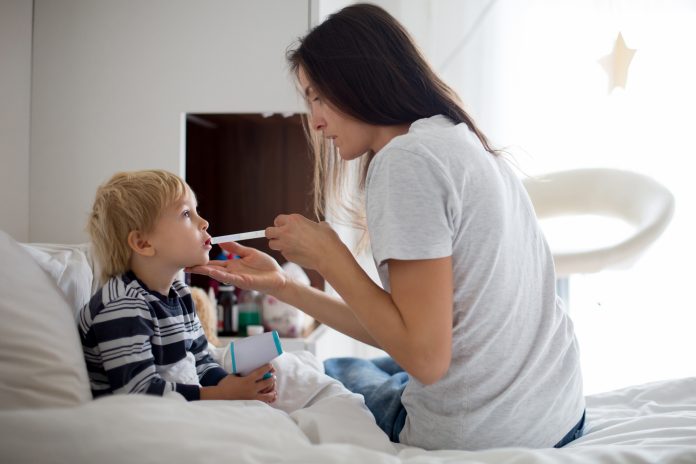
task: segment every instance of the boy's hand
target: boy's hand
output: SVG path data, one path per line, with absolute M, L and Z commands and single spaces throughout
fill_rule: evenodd
M 277 398 L 276 384 L 275 383 L 276 379 L 274 374 L 275 370 L 271 364 L 267 364 L 255 370 L 245 376 L 240 376 L 232 374 L 224 378 L 215 387 L 201 387 L 201 400 L 212 400 L 216 399 L 235 400 L 257 400 L 269 403 L 274 402 Z M 266 373 L 271 373 L 270 378 L 265 379 L 263 378 Z

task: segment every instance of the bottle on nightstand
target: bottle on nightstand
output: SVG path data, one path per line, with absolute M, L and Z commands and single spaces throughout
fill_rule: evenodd
M 239 309 L 234 286 L 220 286 L 218 296 L 218 333 L 222 336 L 234 336 L 238 334 L 239 330 Z
M 254 290 L 240 290 L 238 297 L 238 309 L 239 331 L 239 335 L 244 336 L 248 335 L 247 330 L 247 326 L 257 326 L 261 324 L 261 307 L 259 295 L 259 292 Z

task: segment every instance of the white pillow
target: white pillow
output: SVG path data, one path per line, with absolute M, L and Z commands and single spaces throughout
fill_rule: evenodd
M 20 245 L 4 232 L 0 230 L 0 254 L 2 261 L 0 268 L 0 353 L 0 409 L 42 408 L 74 406 L 91 400 L 88 377 L 74 317 L 74 313 L 55 283 Z
M 99 286 L 99 277 L 95 278 L 99 273 L 96 262 L 93 258 L 93 254 L 88 243 L 69 245 L 42 243 L 35 243 L 27 244 L 19 243 L 49 276 L 54 280 L 73 310 L 75 314 L 88 302 Z

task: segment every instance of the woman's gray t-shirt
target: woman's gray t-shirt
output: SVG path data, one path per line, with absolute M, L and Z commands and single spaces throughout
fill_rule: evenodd
M 366 191 L 367 220 L 373 254 L 384 289 L 389 291 L 388 259 L 415 260 L 452 256 L 454 288 L 451 367 L 443 378 L 428 387 L 411 378 L 401 398 L 408 416 L 400 437 L 402 443 L 427 449 L 479 449 L 497 447 L 550 447 L 560 441 L 580 419 L 584 409 L 578 347 L 571 320 L 556 296 L 553 260 L 524 187 L 503 158 L 486 152 L 474 134 L 463 124 L 455 125 L 442 115 L 413 122 L 408 133 L 393 139 L 373 158 L 367 174 Z

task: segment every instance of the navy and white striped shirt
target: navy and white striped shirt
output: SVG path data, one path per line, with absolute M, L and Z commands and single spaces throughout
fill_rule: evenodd
M 194 304 L 187 286 L 178 280 L 172 284 L 168 297 L 150 290 L 130 271 L 108 281 L 78 313 L 78 327 L 90 381 L 91 391 L 95 398 L 107 394 L 130 393 L 146 393 L 160 396 L 169 391 L 176 391 L 189 400 L 200 400 L 200 386 L 214 386 L 228 373 L 213 360 L 207 350 L 207 340 L 195 312 Z

